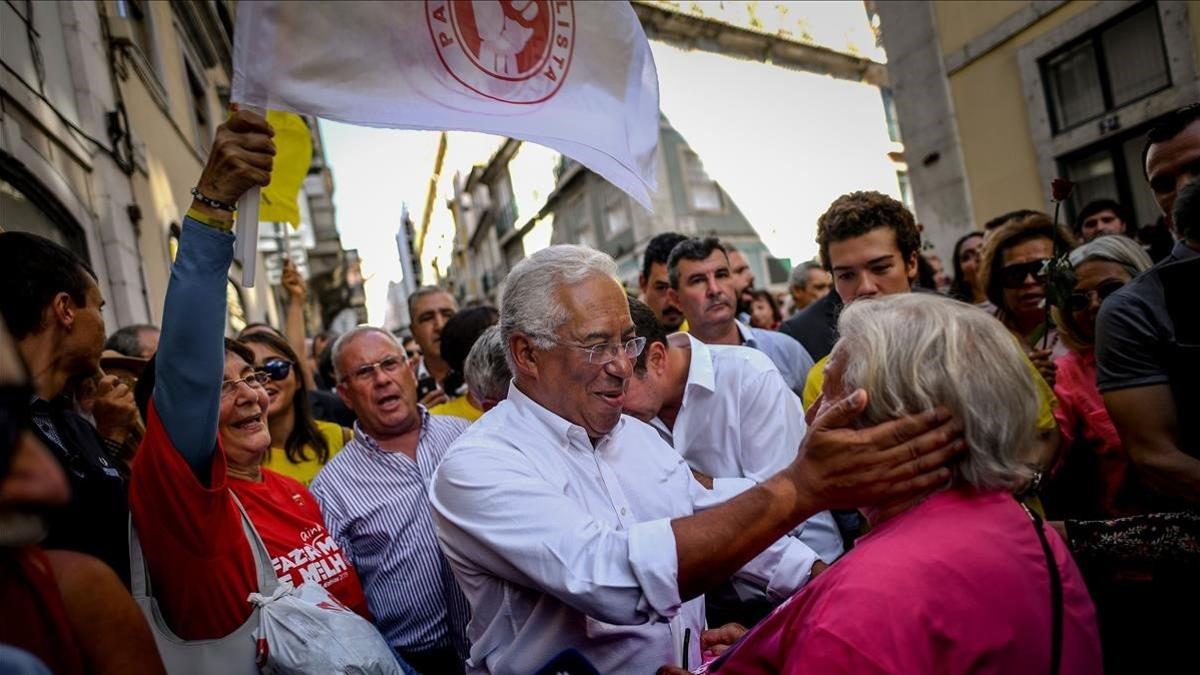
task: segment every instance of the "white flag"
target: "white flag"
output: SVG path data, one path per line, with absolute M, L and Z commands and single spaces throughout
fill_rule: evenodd
M 650 209 L 650 193 L 656 190 L 655 157 L 658 134 L 658 83 L 653 59 L 638 19 L 629 3 L 562 0 L 426 0 L 422 2 L 296 2 L 256 0 L 237 4 L 232 100 L 245 105 L 296 112 L 354 124 L 415 129 L 481 131 L 546 145 L 584 164 Z

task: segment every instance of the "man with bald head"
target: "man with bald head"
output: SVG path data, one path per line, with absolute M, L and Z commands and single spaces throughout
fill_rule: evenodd
M 389 332 L 371 327 L 359 327 L 340 336 L 331 348 L 339 397 L 358 415 L 353 438 L 319 473 L 309 488 L 320 503 L 328 530 L 355 563 L 375 622 L 398 656 L 421 672 L 462 673 L 466 647 L 464 633 L 469 609 L 438 546 L 431 515 L 428 494 L 429 479 L 451 443 L 462 433 L 467 421 L 455 417 L 433 416 L 416 400 L 416 378 L 403 349 Z
M 469 633 L 472 671 L 509 674 L 534 672 L 562 650 L 573 647 L 603 673 L 650 673 L 663 664 L 699 664 L 705 618 L 703 593 L 735 576 L 765 588 L 768 597 L 784 598 L 808 579 L 811 552 L 786 533 L 819 511 L 871 501 L 902 499 L 949 476 L 942 466 L 956 449 L 956 425 L 943 410 L 866 429 L 847 429 L 866 402 L 862 391 L 830 406 L 815 420 L 794 462 L 759 484 L 744 478 L 712 479 L 692 473 L 684 459 L 649 425 L 621 414 L 634 361 L 646 343 L 636 332 L 613 259 L 586 247 L 559 245 L 540 250 L 516 265 L 505 281 L 500 328 L 513 380 L 507 397 L 454 442 L 434 474 L 430 493 L 441 545 L 473 609 Z

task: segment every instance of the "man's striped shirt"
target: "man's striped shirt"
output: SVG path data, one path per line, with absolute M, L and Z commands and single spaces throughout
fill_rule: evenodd
M 455 647 L 465 658 L 465 630 L 470 610 L 439 547 L 432 519 L 428 492 L 430 479 L 448 447 L 468 427 L 465 419 L 429 415 L 423 406 L 419 408 L 422 420 L 415 462 L 403 453 L 384 451 L 356 422 L 353 439 L 318 474 L 309 488 L 320 504 L 327 528 L 351 559 L 361 579 L 369 607 L 382 634 L 392 647 L 408 651 L 422 651 L 445 646 Z

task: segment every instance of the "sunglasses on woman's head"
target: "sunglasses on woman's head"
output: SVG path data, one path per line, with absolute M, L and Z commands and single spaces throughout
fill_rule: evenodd
M 271 380 L 278 381 L 286 379 L 289 375 L 293 364 L 289 361 L 278 358 L 272 358 L 265 361 L 259 369 L 270 376 Z
M 1079 312 L 1088 308 L 1091 303 L 1091 298 L 1094 293 L 1101 303 L 1108 297 L 1123 287 L 1126 283 L 1116 280 L 1108 280 L 1098 285 L 1095 289 L 1084 292 L 1074 292 L 1069 295 L 1067 299 L 1067 306 L 1070 311 L 1075 312 Z
M 1040 259 L 1027 262 L 1012 264 L 1001 268 L 999 275 L 1000 281 L 1003 286 L 1010 289 L 1019 288 L 1025 284 L 1027 278 L 1032 276 L 1036 283 L 1046 283 L 1046 276 L 1044 269 L 1049 259 Z

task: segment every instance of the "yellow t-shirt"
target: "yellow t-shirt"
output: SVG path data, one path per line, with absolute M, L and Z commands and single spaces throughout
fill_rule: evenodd
M 470 401 L 468 395 L 463 395 L 444 403 L 429 409 L 430 414 L 437 415 L 441 415 L 456 416 L 472 422 L 482 417 L 483 411 L 475 407 Z
M 1053 391 L 1030 361 L 1027 359 L 1028 366 L 1032 373 L 1038 396 L 1038 415 L 1036 427 L 1040 432 L 1057 428 L 1053 412 L 1058 403 Z M 828 354 L 818 361 L 810 370 L 807 376 L 802 396 L 804 408 L 807 411 L 820 395 L 823 384 L 825 366 L 829 358 Z
M 324 465 L 317 460 L 315 451 L 306 447 L 307 460 L 299 464 L 289 461 L 284 447 L 271 447 L 262 466 L 293 479 L 307 486 Z M 329 449 L 330 460 L 342 449 L 353 432 L 334 423 L 317 420 L 315 424 L 318 430 L 325 439 Z

